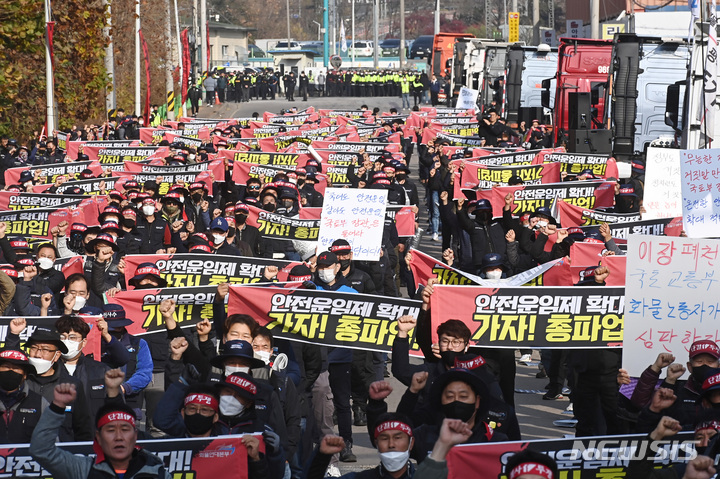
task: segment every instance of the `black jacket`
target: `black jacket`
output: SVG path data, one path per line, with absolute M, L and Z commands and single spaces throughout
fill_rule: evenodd
M 159 213 L 156 213 L 155 220 L 150 224 L 145 217 L 138 216 L 138 219 L 136 229 L 142 239 L 142 243 L 140 247 L 140 254 L 154 254 L 159 250 L 165 248 L 165 233 L 167 228 L 167 224 L 165 220 L 159 217 Z

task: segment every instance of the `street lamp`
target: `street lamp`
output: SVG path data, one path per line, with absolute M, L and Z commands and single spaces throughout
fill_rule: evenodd
M 319 22 L 315 21 L 312 22 L 318 26 L 318 41 L 321 40 L 321 30 L 322 26 Z

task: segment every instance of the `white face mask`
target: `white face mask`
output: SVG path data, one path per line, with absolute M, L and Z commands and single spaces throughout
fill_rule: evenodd
M 30 364 L 33 365 L 36 371 L 37 375 L 41 375 L 47 372 L 53 365 L 53 361 L 48 360 L 40 358 L 34 358 L 30 357 L 29 360 Z
M 155 211 L 155 207 L 153 206 L 148 205 L 142 207 L 142 211 L 145 216 L 149 216 L 154 215 Z
M 86 298 L 78 295 L 79 296 L 75 296 L 75 303 L 73 307 L 73 311 L 78 311 L 82 309 L 86 304 Z
M 196 155 L 194 154 L 189 154 L 188 156 L 188 160 L 192 160 L 191 161 L 196 159 Z
M 225 236 L 218 234 L 213 234 L 213 238 L 214 244 L 219 245 L 223 243 L 225 239 Z
M 543 220 L 539 220 L 536 224 L 536 227 L 539 228 L 545 227 L 548 226 L 548 221 Z
M 55 262 L 51 259 L 46 257 L 41 257 L 39 258 L 38 259 L 38 264 L 41 270 L 48 270 L 52 268 Z
M 321 280 L 326 283 L 330 283 L 331 282 L 335 279 L 336 275 L 333 268 L 327 268 L 325 269 L 320 269 L 318 270 L 318 274 Z
M 254 351 L 254 356 L 258 359 L 262 360 L 266 365 L 270 362 L 271 353 L 266 351 Z
M 409 450 L 402 452 L 398 451 L 394 451 L 382 453 L 379 453 L 380 459 L 383 466 L 386 470 L 390 472 L 394 472 L 398 471 L 404 467 L 408 463 L 409 457 Z
M 487 278 L 491 280 L 496 280 L 501 279 L 502 275 L 502 271 L 487 271 L 486 274 Z
M 232 395 L 224 395 L 220 397 L 219 406 L 220 413 L 225 416 L 231 417 L 239 415 L 245 410 L 245 406 Z
M 225 366 L 224 370 L 225 374 L 226 377 L 231 375 L 235 373 L 242 373 L 249 374 L 250 368 L 248 367 Z
M 67 360 L 73 359 L 79 353 L 80 349 L 80 342 L 69 340 L 62 340 L 62 341 L 68 349 L 68 353 L 61 353 L 62 357 Z

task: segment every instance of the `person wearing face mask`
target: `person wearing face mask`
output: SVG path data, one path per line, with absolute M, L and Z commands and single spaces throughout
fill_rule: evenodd
M 496 281 L 507 277 L 508 268 L 503 255 L 495 253 L 489 253 L 483 256 L 481 268 L 478 272 L 481 278 L 491 281 Z
M 136 228 L 137 216 L 136 210 L 132 206 L 127 206 L 122 209 L 122 217 L 120 223 L 122 231 L 117 241 L 118 248 L 126 255 L 140 254 L 140 248 L 142 243 L 142 239 Z
M 324 199 L 321 193 L 315 190 L 315 186 L 317 182 L 317 177 L 314 168 L 309 168 L 305 177 L 301 190 L 307 194 L 308 198 L 308 207 L 322 207 Z
M 205 183 L 199 182 L 190 183 L 189 190 L 190 201 L 185 207 L 185 212 L 188 218 L 188 221 L 193 223 L 196 231 L 203 231 L 207 230 L 211 222 L 211 218 L 210 213 L 212 205 L 206 196 L 207 190 Z
M 183 197 L 181 193 L 177 191 L 171 191 L 162 197 L 161 201 L 162 205 L 162 217 L 169 226 L 176 221 L 183 221 L 187 219 L 185 216 L 182 201 Z
M 632 404 L 642 409 L 638 421 L 637 430 L 641 432 L 647 432 L 653 429 L 664 415 L 679 420 L 684 428 L 691 423 L 697 415 L 697 404 L 702 395 L 704 382 L 709 372 L 716 368 L 720 368 L 720 347 L 712 340 L 699 340 L 692 344 L 688 352 L 689 359 L 685 367 L 681 364 L 675 362 L 675 356 L 669 353 L 660 353 L 654 363 L 647 368 L 642 374 L 631 397 Z M 660 388 L 672 390 L 677 399 L 665 407 L 654 395 L 658 382 Z M 660 376 L 663 369 L 666 369 L 666 378 L 660 383 Z M 686 380 L 680 379 L 686 371 L 690 371 L 690 377 Z
M 333 395 L 333 401 L 337 416 L 338 431 L 345 441 L 345 447 L 340 454 L 340 462 L 356 462 L 357 458 L 352 451 L 352 430 L 351 395 L 352 388 L 351 373 L 353 358 L 353 350 L 336 346 L 328 351 L 328 367 L 330 387 Z M 341 266 L 335 253 L 328 251 L 318 254 L 316 262 L 316 281 L 317 289 L 350 293 L 358 293 L 355 289 L 347 285 L 345 279 L 340 273 Z
M 129 354 L 128 361 L 122 368 L 126 378 L 120 387 L 125 399 L 126 404 L 137 411 L 141 409 L 144 397 L 144 389 L 152 382 L 153 362 L 148 343 L 142 338 L 131 335 L 127 332 L 126 327 L 132 324 L 132 320 L 127 318 L 123 307 L 117 304 L 109 303 L 102 306 L 102 313 L 103 319 L 107 324 L 109 334 L 120 342 Z M 102 362 L 114 367 L 117 361 L 109 344 L 103 341 L 101 345 Z
M 151 198 L 146 198 L 142 200 L 142 215 L 138 215 L 136 228 L 142 240 L 140 251 L 141 254 L 155 254 L 166 247 L 165 240 L 165 233 L 168 228 L 168 224 L 156 211 L 155 201 Z
M 259 179 L 255 178 L 248 179 L 245 187 L 244 196 L 245 197 L 259 198 L 262 185 Z
M 18 256 L 15 263 L 15 269 L 21 274 L 18 282 L 17 282 L 12 305 L 5 313 L 14 316 L 44 316 L 57 314 L 58 310 L 52 291 L 47 287 L 43 280 L 38 279 L 39 269 L 36 262 L 29 256 Z
M 379 454 L 380 464 L 374 468 L 358 472 L 351 472 L 339 477 L 347 479 L 409 479 L 414 477 L 415 467 L 410 461 L 410 451 L 414 448 L 415 440 L 412 424 L 408 418 L 401 414 L 395 413 L 387 413 L 378 418 L 371 433 L 371 439 Z M 307 472 L 306 479 L 319 479 L 323 478 L 332 456 L 342 451 L 344 444 L 342 437 L 331 435 L 326 435 L 322 439 Z
M 268 479 L 280 479 L 285 475 L 286 465 L 286 454 L 281 443 L 281 434 L 277 432 L 263 420 L 255 403 L 258 392 L 257 382 L 247 373 L 238 372 L 230 375 L 218 384 L 219 404 L 219 418 L 215 425 L 215 430 L 218 435 L 238 434 L 262 431 L 266 449 L 265 453 L 268 464 Z
M 19 350 L 6 347 L 0 351 L 0 410 L 7 421 L 0 421 L 0 442 L 4 444 L 11 444 L 26 443 L 30 441 L 31 435 L 40 418 L 42 412 L 49 406 L 49 402 L 40 394 L 30 389 L 27 380 L 28 374 L 34 374 L 34 368 L 25 354 Z
M 89 440 L 92 438 L 92 424 L 86 396 L 82 390 L 82 384 L 78 380 L 68 376 L 60 360 L 62 354 L 66 354 L 68 350 L 57 331 L 37 326 L 25 344 L 30 364 L 34 367 L 35 371 L 27 376 L 27 383 L 30 389 L 44 397 L 47 401 L 51 402 L 55 385 L 65 382 L 73 384 L 80 390 L 76 400 L 70 407 L 64 423 L 60 430 L 59 437 L 61 442 Z M 24 322 L 16 322 L 9 331 L 6 341 L 6 347 L 14 349 L 20 345 L 20 333 L 25 326 Z
M 63 288 L 65 280 L 64 275 L 59 271 L 54 268 L 54 264 L 58 256 L 57 251 L 51 243 L 44 243 L 38 246 L 36 255 L 38 272 L 36 281 L 45 285 L 57 297 Z
M 282 188 L 279 197 L 279 202 L 280 206 L 277 210 L 279 214 L 289 217 L 293 217 L 299 214 L 297 203 L 297 191 L 293 189 L 289 188 Z
M 247 244 L 255 257 L 260 257 L 262 255 L 264 247 L 263 245 L 264 241 L 261 241 L 261 235 L 257 227 L 247 224 L 247 218 L 249 214 L 249 209 L 247 205 L 242 202 L 237 202 L 234 209 L 236 233 L 234 239 L 234 245 L 237 246 L 239 240 Z
M 90 305 L 98 307 L 102 306 L 103 302 L 103 295 L 109 290 L 118 288 L 124 281 L 118 265 L 119 260 L 116 255 L 119 251 L 115 238 L 107 233 L 102 233 L 88 244 L 88 248 L 95 250 L 95 258 L 91 261 L 86 261 L 85 271 L 90 270 L 89 278 L 90 294 L 91 292 Z M 117 225 L 113 224 L 116 229 Z
M 420 464 L 427 456 L 440 436 L 443 418 L 460 420 L 468 425 L 472 433 L 465 442 L 469 444 L 507 441 L 507 437 L 503 432 L 494 429 L 497 424 L 484 422 L 481 405 L 490 394 L 485 383 L 476 375 L 467 369 L 453 368 L 440 375 L 430 387 L 429 400 L 434 416 L 434 421 L 417 426 L 413 429 L 414 443 L 409 455 Z M 372 383 L 369 390 L 370 402 L 368 409 L 368 420 L 376 421 L 387 409 L 386 399 L 394 390 L 388 381 L 377 381 Z
M 482 260 L 485 254 L 491 253 L 506 254 L 506 245 L 505 232 L 502 225 L 498 222 L 493 222 L 493 213 L 492 206 L 489 200 L 483 199 L 471 201 L 467 208 L 463 208 L 458 211 L 457 216 L 460 227 L 466 231 L 470 236 L 472 255 L 473 268 L 476 271 L 482 267 Z M 460 201 L 458 206 L 462 206 Z
M 214 254 L 238 256 L 242 256 L 241 252 L 227 241 L 229 226 L 227 220 L 223 217 L 217 217 L 211 222 L 210 227 L 212 237 L 210 242 Z
M 111 369 L 108 365 L 96 360 L 91 356 L 85 355 L 82 351 L 87 344 L 87 336 L 90 331 L 89 325 L 78 316 L 63 315 L 56 321 L 55 326 L 61 338 L 67 349 L 67 353 L 62 353 L 62 366 L 61 375 L 73 377 L 79 381 L 87 399 L 90 412 L 90 417 L 94 417 L 97 412 L 105 403 L 106 392 L 105 387 L 105 373 Z M 104 335 L 109 336 L 105 330 L 103 339 L 107 344 L 107 348 L 113 350 L 112 354 L 119 358 L 125 358 L 127 363 L 128 354 L 124 347 L 113 337 L 108 342 Z

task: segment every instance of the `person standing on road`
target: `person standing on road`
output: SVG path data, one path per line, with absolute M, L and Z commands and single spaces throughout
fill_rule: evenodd
M 213 107 L 215 92 L 217 86 L 217 82 L 213 75 L 209 74 L 207 78 L 203 82 L 203 86 L 206 91 L 206 102 L 208 106 Z

